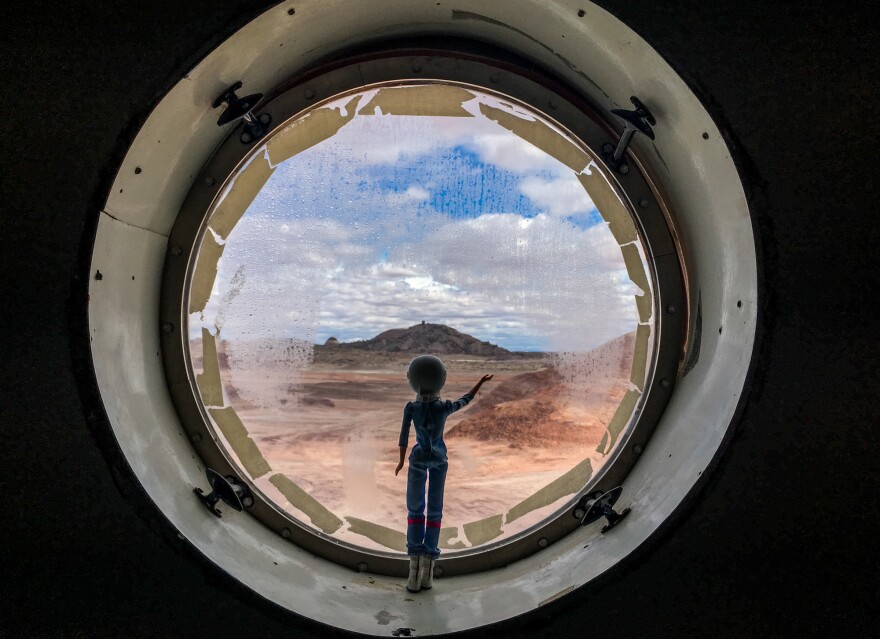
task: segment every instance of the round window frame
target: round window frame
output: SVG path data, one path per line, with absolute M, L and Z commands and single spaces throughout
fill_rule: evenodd
M 570 513 L 580 496 L 604 492 L 622 483 L 635 464 L 665 409 L 684 366 L 689 318 L 684 264 L 672 222 L 674 217 L 657 184 L 632 146 L 626 153 L 630 171 L 621 174 L 605 161 L 598 149 L 618 141 L 620 124 L 608 122 L 574 91 L 546 77 L 493 58 L 445 50 L 413 50 L 369 54 L 320 67 L 286 81 L 268 93 L 252 111 L 272 114 L 272 126 L 265 136 L 249 143 L 240 142 L 241 123 L 235 125 L 195 178 L 171 230 L 162 278 L 160 309 L 162 359 L 169 391 L 188 438 L 205 465 L 223 474 L 235 474 L 250 483 L 217 440 L 192 375 L 187 330 L 189 285 L 208 219 L 219 196 L 263 142 L 300 115 L 342 94 L 374 87 L 437 82 L 468 86 L 526 104 L 581 143 L 597 164 L 632 217 L 644 249 L 653 300 L 651 323 L 654 333 L 642 395 L 607 460 L 591 480 L 548 519 L 502 540 L 440 557 L 437 573 L 452 576 L 500 568 L 548 547 L 578 528 L 579 523 Z M 406 556 L 361 548 L 334 538 L 297 520 L 251 485 L 255 503 L 247 512 L 274 531 L 306 551 L 354 570 L 398 577 L 407 575 Z

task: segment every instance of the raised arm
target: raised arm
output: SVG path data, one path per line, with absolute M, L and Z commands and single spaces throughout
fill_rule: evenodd
M 479 391 L 482 385 L 490 380 L 495 376 L 491 374 L 488 374 L 481 377 L 480 379 L 475 385 L 467 394 L 475 396 Z

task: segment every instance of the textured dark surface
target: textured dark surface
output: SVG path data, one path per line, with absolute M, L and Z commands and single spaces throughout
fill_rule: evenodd
M 690 80 L 728 127 L 763 185 L 755 200 L 764 257 L 767 308 L 762 317 L 764 336 L 752 394 L 722 462 L 680 520 L 626 567 L 599 585 L 489 634 L 516 637 L 614 636 L 869 636 L 877 624 L 878 591 L 877 524 L 878 323 L 867 307 L 877 290 L 878 119 L 870 114 L 878 84 L 878 41 L 865 5 L 778 3 L 762 8 L 728 1 L 654 3 L 602 2 L 650 41 Z M 2 187 L 3 401 L 0 405 L 1 511 L 0 637 L 304 637 L 329 635 L 250 597 L 155 531 L 163 528 L 126 478 L 108 464 L 95 439 L 103 439 L 100 414 L 80 394 L 83 300 L 74 293 L 81 284 L 80 239 L 89 229 L 120 153 L 155 100 L 212 45 L 259 10 L 259 2 L 156 1 L 123 4 L 99 0 L 80 7 L 19 6 L 6 17 L 0 59 L 3 80 Z

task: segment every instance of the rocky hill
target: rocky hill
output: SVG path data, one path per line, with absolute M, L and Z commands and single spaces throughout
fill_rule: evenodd
M 446 438 L 452 440 L 460 438 L 507 443 L 510 447 L 584 444 L 597 442 L 627 389 L 634 344 L 634 333 L 628 333 L 602 345 L 590 352 L 579 355 L 576 362 L 555 361 L 555 366 L 514 376 L 499 384 L 468 409 L 467 417 L 446 432 Z M 568 374 L 569 380 L 560 372 L 560 368 Z
M 430 353 L 439 355 L 446 354 L 463 354 L 498 359 L 506 359 L 516 356 L 510 351 L 487 341 L 483 341 L 444 325 L 424 322 L 407 328 L 393 329 L 384 332 L 368 340 L 344 343 L 328 344 L 316 347 L 316 351 L 320 349 L 350 349 L 389 353 Z

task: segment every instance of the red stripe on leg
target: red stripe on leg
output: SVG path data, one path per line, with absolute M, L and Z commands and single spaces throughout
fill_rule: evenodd
M 421 524 L 425 522 L 425 518 L 423 517 L 417 517 L 415 518 L 409 518 L 407 519 L 408 525 L 417 524 Z
M 441 528 L 441 521 L 428 521 L 427 523 L 427 527 L 436 528 Z

